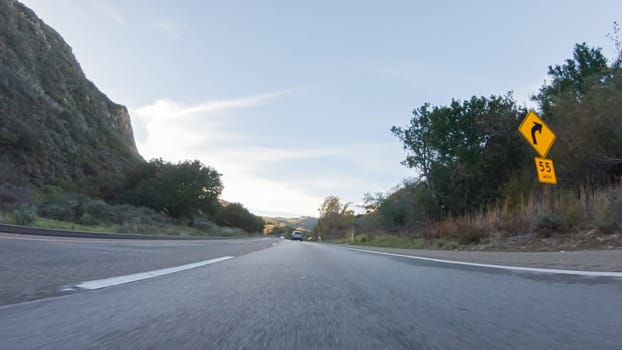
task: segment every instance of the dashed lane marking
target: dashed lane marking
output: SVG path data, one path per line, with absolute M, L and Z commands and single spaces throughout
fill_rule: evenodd
M 72 287 L 63 289 L 64 291 L 81 290 L 92 290 L 104 288 L 128 283 L 152 278 L 186 270 L 226 261 L 235 258 L 232 256 L 226 256 L 198 262 L 179 266 L 168 268 L 133 274 L 83 282 L 82 282 Z

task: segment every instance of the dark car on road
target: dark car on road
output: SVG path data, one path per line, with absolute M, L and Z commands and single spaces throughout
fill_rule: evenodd
M 291 236 L 291 240 L 297 240 L 304 241 L 304 234 L 302 232 L 298 231 L 294 231 Z

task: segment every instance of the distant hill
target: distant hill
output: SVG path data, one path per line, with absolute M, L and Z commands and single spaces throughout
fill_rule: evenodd
M 70 47 L 57 32 L 40 20 L 32 10 L 15 0 L 0 0 L 0 182 L 25 179 L 34 185 L 75 183 L 85 177 L 124 173 L 137 164 L 144 161 L 137 151 L 127 108 L 113 102 L 86 78 Z
M 318 219 L 314 217 L 303 216 L 303 217 L 292 218 L 270 217 L 263 217 L 264 221 L 268 224 L 279 225 L 283 226 L 288 226 L 294 229 L 297 228 L 302 228 L 309 231 L 312 231 L 316 224 Z

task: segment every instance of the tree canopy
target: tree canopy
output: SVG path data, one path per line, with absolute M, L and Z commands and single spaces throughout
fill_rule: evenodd
M 128 190 L 123 196 L 124 201 L 135 205 L 149 207 L 162 212 L 178 220 L 184 220 L 191 223 L 195 215 L 208 212 L 214 212 L 218 207 L 218 198 L 223 188 L 219 173 L 215 169 L 204 165 L 199 160 L 181 162 L 177 164 L 166 162 L 161 159 L 154 159 L 149 162 L 135 168 L 128 178 Z
M 249 233 L 263 232 L 265 221 L 261 217 L 253 215 L 240 203 L 230 203 L 221 207 L 213 218 L 213 220 L 217 225 L 232 227 L 238 227 Z
M 550 82 L 543 85 L 538 94 L 533 97 L 540 105 L 543 113 L 552 128 L 557 134 L 557 139 L 550 156 L 558 162 L 560 171 L 558 177 L 564 185 L 574 186 L 580 183 L 603 184 L 613 181 L 622 174 L 622 122 L 621 118 L 622 108 L 622 72 L 617 60 L 609 67 L 607 60 L 600 49 L 589 47 L 584 43 L 575 45 L 573 59 L 566 60 L 564 64 L 549 67 Z
M 425 211 L 427 219 L 468 214 L 504 200 L 509 203 L 523 198 L 539 185 L 533 175 L 533 152 L 519 135 L 517 129 L 528 110 L 518 107 L 510 92 L 504 96 L 476 97 L 463 101 L 452 99 L 448 106 L 433 106 L 427 103 L 415 109 L 409 124 L 403 127 L 395 126 L 390 130 L 401 142 L 408 155 L 402 164 L 417 171 L 419 179 L 404 185 L 391 193 L 366 197 L 366 208 L 373 214 L 393 225 L 411 225 L 421 219 L 421 213 Z M 559 65 L 549 66 L 548 73 L 550 78 L 532 98 L 541 106 L 538 112 L 558 136 L 548 156 L 555 161 L 559 188 L 577 189 L 579 185 L 591 187 L 604 186 L 619 181 L 622 171 L 622 72 L 618 55 L 610 65 L 601 50 L 582 43 L 575 46 L 572 57 Z
M 506 96 L 474 97 L 465 101 L 452 100 L 449 106 L 432 106 L 426 103 L 413 111 L 413 117 L 407 127 L 394 126 L 391 130 L 402 142 L 408 156 L 403 164 L 418 171 L 422 179 L 436 200 L 450 214 L 461 214 L 498 198 L 503 185 L 513 173 L 518 172 L 526 158 L 527 149 L 516 133 L 516 128 L 526 111 L 518 106 L 509 92 Z
M 561 65 L 549 66 L 548 71 L 551 81 L 543 85 L 533 99 L 538 102 L 542 111 L 544 116 L 550 116 L 553 112 L 553 108 L 564 103 L 562 100 L 568 97 L 581 101 L 589 91 L 596 87 L 601 86 L 607 79 L 611 71 L 606 59 L 601 50 L 597 48 L 590 47 L 585 43 L 575 45 L 572 59 L 568 59 Z
M 319 210 L 320 215 L 314 230 L 315 235 L 328 236 L 335 236 L 343 235 L 347 231 L 353 227 L 354 219 L 354 211 L 350 207 L 351 203 L 344 203 L 339 197 L 333 196 L 326 197 Z

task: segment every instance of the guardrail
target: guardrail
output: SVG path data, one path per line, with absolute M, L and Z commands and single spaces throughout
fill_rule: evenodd
M 50 229 L 26 226 L 22 226 L 5 224 L 0 224 L 0 232 L 18 234 L 37 235 L 62 237 L 85 238 L 123 239 L 136 239 L 159 240 L 194 240 L 217 239 L 226 239 L 232 237 L 219 237 L 213 236 L 209 237 L 201 236 L 186 236 L 164 235 L 131 234 L 123 233 L 96 232 L 74 231 L 70 230 Z

